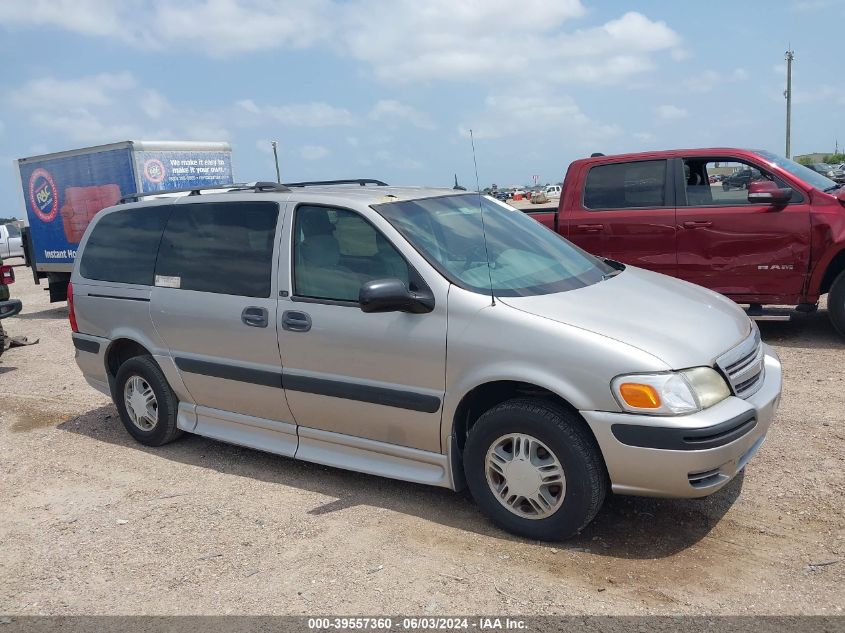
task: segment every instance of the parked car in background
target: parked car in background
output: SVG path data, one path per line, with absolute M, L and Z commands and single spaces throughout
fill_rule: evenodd
M 845 183 L 845 169 L 842 169 L 842 166 L 837 166 L 826 163 L 814 163 L 807 166 L 812 170 L 838 183 Z
M 668 277 L 594 257 L 540 226 L 524 213 L 487 196 L 445 189 L 257 184 L 227 191 L 117 205 L 98 214 L 82 239 L 69 290 L 69 313 L 77 363 L 88 383 L 114 399 L 125 429 L 139 442 L 153 447 L 168 443 L 185 431 L 306 461 L 458 490 L 467 484 L 480 508 L 504 529 L 534 539 L 561 539 L 575 534 L 592 520 L 608 492 L 654 496 L 702 497 L 719 490 L 747 465 L 762 443 L 778 406 L 781 389 L 781 364 L 743 311 L 722 296 Z
M 5 225 L 0 225 L 0 258 L 23 257 L 24 253 L 20 228 L 15 224 L 7 224 Z
M 22 304 L 20 300 L 10 298 L 10 294 L 9 285 L 15 281 L 14 269 L 10 266 L 3 263 L 2 257 L 0 257 L 0 356 L 2 356 L 6 346 L 6 335 L 2 320 L 16 315 L 22 310 Z
M 544 193 L 548 198 L 552 198 L 559 199 L 563 188 L 559 185 L 550 185 L 545 188 Z
M 505 190 L 499 189 L 492 192 L 493 197 L 501 201 L 506 201 L 509 197 L 509 193 Z
M 845 187 L 814 171 L 771 152 L 730 148 L 707 148 L 602 156 L 574 161 L 567 172 L 560 204 L 555 212 L 532 212 L 532 216 L 593 254 L 678 277 L 724 294 L 758 314 L 765 305 L 792 305 L 803 312 L 815 310 L 822 295 L 827 294 L 828 315 L 839 332 L 845 337 Z M 733 185 L 726 189 L 709 186 L 709 171 L 728 162 L 744 166 L 733 175 Z M 741 173 L 748 189 L 738 190 Z
M 723 178 L 722 183 L 722 190 L 727 191 L 734 189 L 747 189 L 749 184 L 760 179 L 761 175 L 759 170 L 746 168 L 744 169 L 739 169 L 731 174 Z

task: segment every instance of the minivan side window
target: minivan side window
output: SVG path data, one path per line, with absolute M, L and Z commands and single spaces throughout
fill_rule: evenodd
M 92 280 L 144 285 L 153 285 L 156 256 L 163 231 L 174 205 L 167 205 L 143 207 L 116 211 L 103 216 L 94 226 L 82 253 L 79 271 L 82 277 Z
M 366 282 L 377 279 L 398 278 L 410 288 L 411 276 L 408 264 L 383 234 L 361 216 L 354 212 L 342 209 L 302 205 L 297 208 L 295 216 L 293 260 L 294 266 L 294 296 L 339 301 L 358 302 L 360 287 Z
M 666 160 L 653 160 L 599 165 L 589 169 L 584 190 L 584 207 L 592 210 L 661 207 L 666 205 Z
M 273 253 L 279 205 L 272 202 L 241 201 L 174 205 L 174 210 L 162 237 L 155 273 L 156 284 L 203 292 L 261 298 L 270 297 L 271 289 Z

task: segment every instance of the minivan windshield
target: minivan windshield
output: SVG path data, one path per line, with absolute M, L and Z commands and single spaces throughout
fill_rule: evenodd
M 784 170 L 809 185 L 822 191 L 830 191 L 838 187 L 834 181 L 801 164 L 768 151 L 758 150 L 758 155 L 771 164 Z
M 379 204 L 372 207 L 384 217 L 438 270 L 451 282 L 470 291 L 501 296 L 526 296 L 554 293 L 585 287 L 615 274 L 618 270 L 575 246 L 522 212 L 488 197 L 475 194 L 458 194 L 417 200 Z

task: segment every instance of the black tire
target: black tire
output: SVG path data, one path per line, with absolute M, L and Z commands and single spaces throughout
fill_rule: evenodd
M 6 342 L 6 334 L 1 320 L 0 322 L 0 356 L 2 356 L 5 350 Z
M 828 294 L 828 310 L 829 316 L 835 328 L 841 335 L 845 337 L 845 271 L 842 271 L 837 277 L 832 284 Z
M 126 361 L 119 367 L 115 381 L 113 398 L 124 426 L 130 435 L 139 442 L 148 446 L 162 446 L 178 438 L 183 432 L 176 426 L 178 401 L 157 364 L 150 356 L 137 356 Z M 153 427 L 147 430 L 141 428 L 133 422 L 127 410 L 125 399 L 125 385 L 134 376 L 140 377 L 152 390 L 156 399 L 157 419 Z
M 576 414 L 557 404 L 539 399 L 523 398 L 506 401 L 485 412 L 470 430 L 464 452 L 464 468 L 468 487 L 479 507 L 500 527 L 517 535 L 538 540 L 562 540 L 577 534 L 593 519 L 603 503 L 607 492 L 607 478 L 605 466 L 596 442 L 582 420 Z M 488 450 L 501 438 L 509 433 L 520 433 L 532 436 L 547 446 L 563 468 L 565 479 L 565 491 L 559 506 L 549 517 L 533 519 L 522 517 L 508 509 L 500 502 L 488 484 L 485 463 Z
M 722 185 L 723 191 L 729 191 L 730 187 L 731 186 L 727 183 L 723 182 Z

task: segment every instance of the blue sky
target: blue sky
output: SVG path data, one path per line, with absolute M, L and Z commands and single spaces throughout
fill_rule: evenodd
M 528 183 L 535 173 L 543 182 L 560 181 L 570 161 L 596 151 L 608 153 L 689 146 L 753 146 L 784 153 L 784 52 L 790 42 L 795 51 L 793 153 L 833 151 L 835 139 L 845 146 L 845 79 L 841 45 L 845 0 L 759 0 L 699 3 L 658 1 L 506 0 L 2 0 L 0 14 L 0 215 L 22 215 L 11 164 L 14 158 L 125 139 L 226 140 L 232 143 L 237 180 L 275 179 L 269 139 L 278 139 L 283 180 L 373 176 L 394 184 L 450 185 L 454 173 L 468 188 L 475 185 L 468 129 L 474 130 L 481 186 Z

